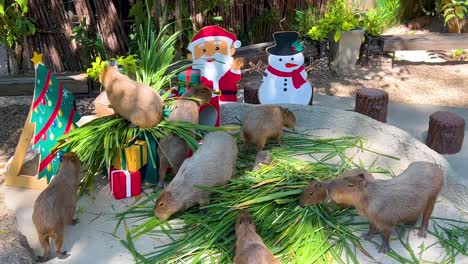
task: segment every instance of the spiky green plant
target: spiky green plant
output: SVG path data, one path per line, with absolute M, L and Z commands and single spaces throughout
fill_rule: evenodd
M 177 40 L 182 33 L 182 31 L 176 31 L 169 35 L 169 29 L 175 24 L 173 23 L 168 24 L 155 31 L 149 9 L 147 9 L 147 14 L 146 25 L 140 25 L 137 31 L 138 32 L 137 37 L 138 48 L 137 52 L 140 60 L 139 66 L 136 70 L 136 80 L 149 86 L 159 92 L 170 85 L 172 79 L 176 77 L 177 73 L 190 66 L 190 65 L 176 67 L 181 64 L 181 62 L 175 62 L 176 51 L 175 49 Z

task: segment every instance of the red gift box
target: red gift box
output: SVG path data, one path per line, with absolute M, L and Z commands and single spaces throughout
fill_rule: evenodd
M 141 176 L 140 171 L 131 172 L 124 170 L 120 170 L 110 169 L 110 185 L 111 191 L 116 199 L 120 199 L 132 197 L 137 196 L 141 194 Z

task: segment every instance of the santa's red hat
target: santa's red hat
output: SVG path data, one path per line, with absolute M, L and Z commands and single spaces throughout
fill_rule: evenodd
M 216 40 L 220 40 L 225 41 L 230 45 L 231 45 L 235 48 L 239 48 L 241 46 L 241 42 L 238 40 L 234 34 L 218 26 L 205 26 L 207 27 L 203 27 L 192 39 L 191 42 L 188 47 L 189 50 L 192 51 L 194 46 L 206 41 Z

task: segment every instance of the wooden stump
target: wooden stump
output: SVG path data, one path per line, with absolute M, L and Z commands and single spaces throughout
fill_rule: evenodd
M 258 89 L 260 88 L 260 84 L 257 82 L 248 82 L 244 84 L 244 101 L 245 103 L 254 104 L 260 104 L 259 100 L 258 99 Z
M 389 97 L 387 92 L 383 90 L 371 88 L 364 88 L 357 91 L 355 103 L 355 111 L 362 114 L 366 115 L 374 119 L 385 123 L 387 119 L 387 113 L 388 103 Z
M 426 140 L 426 144 L 431 148 L 441 154 L 452 154 L 456 153 L 460 151 L 462 147 L 464 136 L 465 124 L 465 120 L 460 116 L 458 114 L 446 111 L 440 111 L 433 113 L 430 117 L 428 133 Z

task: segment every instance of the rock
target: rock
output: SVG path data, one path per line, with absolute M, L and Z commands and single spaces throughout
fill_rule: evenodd
M 78 128 L 79 127 L 97 118 L 99 118 L 95 115 L 85 115 L 84 117 L 83 115 L 77 123 Z
M 344 136 L 359 136 L 366 140 L 365 147 L 376 152 L 400 158 L 399 160 L 389 157 L 379 156 L 370 152 L 365 152 L 357 154 L 349 154 L 354 156 L 354 161 L 358 163 L 360 158 L 365 164 L 372 164 L 378 156 L 375 166 L 380 166 L 392 169 L 395 174 L 401 173 L 412 161 L 428 161 L 440 165 L 444 172 L 445 182 L 442 194 L 456 206 L 464 211 L 468 206 L 468 179 L 456 173 L 445 158 L 405 131 L 393 126 L 375 120 L 355 112 L 335 109 L 326 107 L 284 104 L 279 106 L 286 107 L 295 114 L 297 120 L 295 128 L 315 138 L 319 137 L 330 138 Z M 248 104 L 236 103 L 221 105 L 221 124 L 237 124 L 243 117 L 246 112 L 257 106 Z
M 109 107 L 110 103 L 110 102 L 105 91 L 104 91 L 100 93 L 93 102 L 93 103 L 95 110 L 96 116 L 100 117 L 112 115 L 115 113 L 114 110 Z
M 30 145 L 25 157 L 22 168 L 21 169 L 19 174 L 24 175 L 36 175 L 38 171 L 39 159 L 39 153 L 37 150 L 33 149 L 31 145 Z M 11 157 L 8 161 L 5 166 L 5 172 L 9 170 L 11 166 L 12 160 L 13 162 L 13 157 Z

